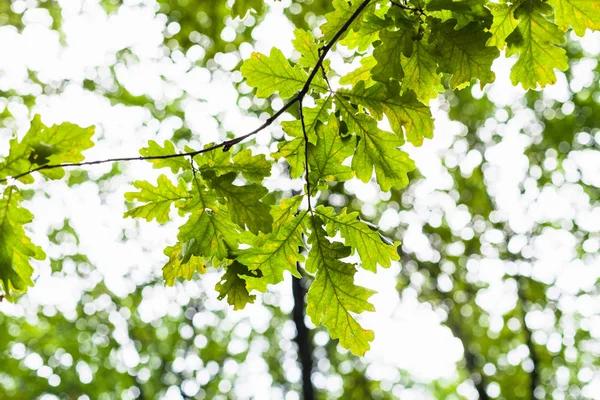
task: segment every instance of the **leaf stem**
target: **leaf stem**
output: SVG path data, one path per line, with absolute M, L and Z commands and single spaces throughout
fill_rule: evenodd
M 305 124 L 305 121 L 302 106 L 302 98 L 299 102 L 299 114 L 302 127 L 303 134 L 305 145 L 304 149 L 305 169 L 305 174 L 306 188 L 308 204 L 308 210 L 312 212 L 311 199 L 311 192 L 309 174 L 309 142 Z

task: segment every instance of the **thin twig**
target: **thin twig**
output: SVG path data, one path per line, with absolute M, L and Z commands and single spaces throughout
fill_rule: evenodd
M 324 65 L 321 65 L 322 76 L 327 85 L 330 92 L 333 92 L 327 75 L 325 70 Z M 318 50 L 319 56 L 320 56 L 323 50 L 323 49 L 321 46 Z
M 308 210 L 312 211 L 311 200 L 310 180 L 309 175 L 309 142 L 307 133 L 305 123 L 302 107 L 302 99 L 299 102 L 299 113 L 303 134 L 305 145 L 304 149 L 305 169 L 305 176 L 307 191 L 308 206 Z
M 391 4 L 404 10 L 419 14 L 421 16 L 426 16 L 425 12 L 422 8 L 418 7 L 412 7 L 406 4 L 401 3 L 391 0 L 393 1 L 390 1 Z
M 219 143 L 203 149 L 189 152 L 154 156 L 122 157 L 76 163 L 48 164 L 37 167 L 16 175 L 0 179 L 0 183 L 5 183 L 10 179 L 15 180 L 31 174 L 38 171 L 60 168 L 77 167 L 102 164 L 106 163 L 151 160 L 156 160 L 195 156 L 204 153 L 221 148 L 225 151 L 231 150 L 231 147 L 260 132 L 269 126 L 280 116 L 294 104 L 299 101 L 307 94 L 311 84 L 317 73 L 322 68 L 325 58 L 334 45 L 371 1 L 369 0 L 364 0 L 351 16 L 338 31 L 331 40 L 325 47 L 301 90 L 293 97 L 280 109 L 272 115 L 260 126 L 254 130 L 242 136 Z

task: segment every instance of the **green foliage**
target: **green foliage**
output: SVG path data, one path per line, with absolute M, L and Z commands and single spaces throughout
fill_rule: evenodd
M 34 286 L 31 278 L 33 271 L 29 258 L 43 260 L 45 255 L 42 249 L 32 243 L 25 233 L 23 225 L 30 223 L 33 219 L 33 215 L 18 204 L 23 199 L 18 189 L 10 185 L 4 192 L 0 202 L 0 289 L 9 295 L 14 292 L 25 292 L 28 286 Z
M 354 277 L 356 270 L 356 266 L 339 260 L 350 255 L 352 249 L 337 242 L 331 242 L 326 236 L 322 220 L 315 216 L 310 218 L 310 226 L 311 232 L 308 243 L 312 245 L 306 267 L 308 273 L 316 273 L 316 277 L 309 290 L 307 299 L 308 303 L 307 312 L 315 324 L 322 324 L 326 326 L 333 338 L 339 338 L 342 346 L 349 349 L 355 354 L 362 355 L 370 348 L 369 342 L 375 337 L 373 331 L 363 329 L 350 313 L 360 313 L 364 311 L 374 311 L 374 307 L 367 301 L 375 292 L 354 284 Z
M 135 181 L 133 186 L 140 190 L 139 192 L 129 192 L 125 194 L 126 200 L 131 201 L 136 200 L 147 204 L 133 208 L 125 213 L 123 217 L 144 218 L 148 221 L 155 219 L 159 223 L 166 223 L 169 219 L 169 212 L 173 203 L 179 201 L 189 198 L 187 186 L 183 180 L 180 180 L 178 186 L 174 186 L 168 178 L 164 175 L 160 175 L 156 187 L 145 181 Z
M 286 271 L 295 276 L 314 279 L 309 290 L 307 312 L 315 324 L 323 324 L 342 346 L 361 356 L 369 349 L 374 333 L 362 327 L 353 315 L 374 309 L 368 301 L 373 292 L 353 283 L 358 267 L 374 272 L 397 261 L 400 242 L 389 240 L 351 208 L 324 207 L 327 191 L 352 178 L 375 183 L 390 196 L 408 185 L 415 164 L 401 147 L 408 143 L 416 147 L 433 136 L 433 118 L 427 103 L 445 89 L 463 89 L 478 79 L 481 88 L 496 79 L 491 67 L 503 48 L 508 56 L 519 55 L 511 73 L 512 82 L 530 90 L 556 82 L 554 69 L 567 70 L 569 58 L 562 46 L 569 26 L 580 36 L 588 29 L 600 29 L 600 7 L 595 2 L 580 0 L 461 1 L 439 0 L 358 1 L 334 0 L 330 5 L 295 3 L 305 14 L 314 8 L 326 13 L 319 32 L 308 17 L 294 32 L 294 57 L 289 61 L 279 49 L 273 48 L 268 55 L 255 52 L 237 68 L 258 99 L 277 97 L 288 102 L 280 114 L 264 106 L 273 116 L 260 128 L 240 138 L 195 149 L 178 142 L 190 134 L 187 127 L 161 145 L 151 139 L 136 159 L 147 159 L 156 168 L 167 168 L 173 176 L 159 175 L 156 185 L 146 181 L 135 181 L 136 191 L 124 194 L 126 201 L 140 203 L 123 216 L 167 223 L 173 207 L 185 221 L 179 228 L 175 245 L 167 247 L 163 278 L 171 287 L 180 277 L 188 280 L 212 267 L 224 270 L 216 290 L 235 310 L 255 301 L 255 294 L 283 281 Z M 179 28 L 166 43 L 171 50 L 202 44 L 210 56 L 234 51 L 241 41 L 249 40 L 247 29 L 266 13 L 263 0 L 237 0 L 230 4 L 212 2 L 160 0 L 158 5 Z M 92 146 L 93 129 L 66 123 L 47 128 L 37 114 L 23 140 L 9 139 L 9 151 L 0 161 L 0 182 L 4 184 L 17 175 L 19 185 L 33 183 L 31 171 L 36 169 L 48 179 L 62 179 L 65 170 L 51 165 L 83 162 L 82 152 Z M 23 196 L 16 186 L 5 186 L 0 201 L 0 277 L 4 294 L 21 291 L 32 285 L 31 259 L 44 259 L 43 251 L 29 241 L 22 226 L 34 217 L 19 204 Z M 272 124 L 285 110 L 297 119 L 280 123 L 286 136 L 264 154 L 254 154 L 240 142 Z M 302 193 L 281 193 L 266 183 L 274 167 L 289 167 L 288 178 L 304 180 Z M 472 210 L 487 218 L 491 204 L 482 182 L 468 184 L 456 178 L 472 197 Z M 360 60 L 360 67 L 341 77 L 326 57 L 335 48 L 334 39 L 344 46 L 345 61 Z M 221 34 L 230 15 L 237 18 L 236 38 L 225 44 Z M 144 107 L 146 98 L 123 92 L 121 102 Z M 154 106 L 152 115 L 181 115 L 182 103 L 164 110 Z M 484 170 L 478 167 L 471 176 L 483 181 Z M 351 255 L 357 256 L 357 265 L 341 260 Z M 207 40 L 198 32 L 205 28 L 211 32 Z M 22 23 L 11 14 L 9 23 Z
M 543 86 L 557 82 L 553 69 L 566 70 L 568 66 L 566 52 L 557 46 L 564 43 L 564 33 L 556 25 L 546 18 L 553 11 L 551 7 L 538 0 L 532 0 L 528 4 L 524 4 L 515 11 L 515 16 L 519 19 L 519 23 L 515 29 L 506 39 L 508 44 L 507 55 L 519 54 L 519 59 L 512 69 L 511 78 L 513 84 L 521 83 L 525 89 L 534 88 L 538 85 Z
M 50 164 L 75 163 L 82 161 L 85 157 L 80 153 L 94 145 L 90 138 L 94 133 L 94 127 L 82 128 L 74 124 L 66 123 L 49 127 L 41 123 L 41 115 L 35 115 L 33 119 L 29 130 L 20 142 L 17 138 L 11 139 L 9 153 L 5 158 L 0 161 L 0 179 L 20 174 L 34 168 Z M 61 179 L 65 175 L 63 167 L 39 171 L 49 179 Z M 24 176 L 19 180 L 24 183 L 33 183 L 33 176 Z

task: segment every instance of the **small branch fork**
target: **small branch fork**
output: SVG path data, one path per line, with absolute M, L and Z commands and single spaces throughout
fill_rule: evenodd
M 320 50 L 320 56 L 301 90 L 293 97 L 280 109 L 268 118 L 262 125 L 250 132 L 242 136 L 219 143 L 203 149 L 189 152 L 154 156 L 122 157 L 76 163 L 68 163 L 43 165 L 22 173 L 2 179 L 0 179 L 0 183 L 5 183 L 10 179 L 15 180 L 31 174 L 38 171 L 62 168 L 78 167 L 116 162 L 122 162 L 169 159 L 183 157 L 193 157 L 200 154 L 205 153 L 221 148 L 225 151 L 229 151 L 231 147 L 255 135 L 271 125 L 275 120 L 297 102 L 301 104 L 304 97 L 308 92 L 311 84 L 318 72 L 323 70 L 323 63 L 328 53 L 339 39 L 367 6 L 371 0 L 364 0 L 360 5 L 333 37 L 329 43 Z
M 390 3 L 394 6 L 398 7 L 404 10 L 413 12 L 414 13 L 419 14 L 419 16 L 426 16 L 425 12 L 422 8 L 418 7 L 413 7 L 406 4 L 406 1 L 402 2 L 400 2 L 392 0 Z

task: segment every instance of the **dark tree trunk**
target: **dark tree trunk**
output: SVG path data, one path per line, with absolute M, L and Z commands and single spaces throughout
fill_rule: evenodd
M 302 371 L 303 400 L 315 400 L 314 388 L 311 381 L 313 360 L 312 351 L 312 344 L 309 334 L 309 330 L 304 321 L 305 315 L 305 305 L 304 298 L 307 290 L 303 287 L 301 279 L 293 277 L 292 285 L 294 301 L 293 318 L 297 332 L 295 339 L 298 347 L 298 356 Z

